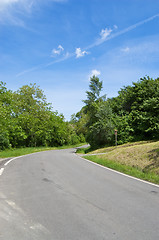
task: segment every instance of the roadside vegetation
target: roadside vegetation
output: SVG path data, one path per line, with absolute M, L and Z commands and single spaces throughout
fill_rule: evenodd
M 47 103 L 46 98 L 43 92 L 36 84 L 24 85 L 18 90 L 14 92 L 6 88 L 6 84 L 0 81 L 0 151 L 9 148 L 34 147 L 56 147 L 60 146 L 78 144 L 85 141 L 83 134 L 77 134 L 73 126 L 69 122 L 65 121 L 64 116 L 53 110 L 52 104 Z
M 75 128 L 78 132 L 78 134 L 82 133 L 85 137 L 87 142 L 91 145 L 91 148 L 100 148 L 103 146 L 111 146 L 115 145 L 115 140 L 114 131 L 117 130 L 117 141 L 118 145 L 130 142 L 153 140 L 159 140 L 159 78 L 155 79 L 148 77 L 141 78 L 138 82 L 133 82 L 131 86 L 124 87 L 118 92 L 118 96 L 113 98 L 106 98 L 106 95 L 101 95 L 102 87 L 102 80 L 101 82 L 97 76 L 93 76 L 90 81 L 89 89 L 86 93 L 87 98 L 83 101 L 84 105 L 80 111 L 72 116 L 71 122 Z
M 96 163 L 107 167 L 127 174 L 141 179 L 149 181 L 154 183 L 159 184 L 159 141 L 155 141 L 151 142 L 141 141 L 142 142 L 129 143 L 119 146 L 115 147 L 108 147 L 99 149 L 92 151 L 88 151 L 91 149 L 80 149 L 76 152 L 79 153 L 89 153 L 84 156 L 87 159 Z M 91 156 L 89 154 L 96 154 Z M 98 155 L 101 154 L 103 155 Z
M 27 147 L 23 148 L 7 149 L 0 151 L 0 159 L 7 158 L 15 157 L 29 154 L 43 151 L 56 150 L 72 148 L 78 147 L 83 145 L 86 143 L 83 143 L 79 144 L 71 145 L 67 145 L 56 147 Z
M 47 103 L 46 98 L 42 90 L 35 84 L 26 85 L 14 92 L 7 89 L 5 83 L 0 82 L 0 157 L 10 157 L 17 156 L 39 151 L 49 150 L 71 146 L 85 142 L 89 143 L 91 147 L 84 149 L 79 149 L 78 152 L 85 153 L 95 150 L 93 153 L 104 153 L 104 155 L 92 156 L 87 156 L 89 159 L 98 163 L 129 174 L 152 182 L 159 183 L 159 94 L 159 78 L 155 79 L 146 76 L 129 86 L 125 86 L 119 90 L 118 96 L 111 98 L 107 98 L 106 94 L 101 95 L 103 84 L 98 77 L 94 76 L 90 78 L 89 90 L 86 93 L 86 98 L 83 102 L 84 106 L 75 114 L 73 114 L 70 121 L 65 121 L 64 116 L 53 110 L 52 104 Z M 115 147 L 116 143 L 119 146 Z

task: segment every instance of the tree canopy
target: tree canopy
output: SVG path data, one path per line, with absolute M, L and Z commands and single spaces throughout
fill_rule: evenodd
M 57 146 L 67 144 L 75 144 L 85 140 L 82 135 L 78 136 L 75 131 L 74 127 L 69 123 L 64 121 L 64 116 L 60 115 L 56 112 L 52 111 L 52 106 L 46 102 L 46 98 L 42 90 L 35 84 L 26 85 L 22 87 L 17 91 L 13 92 L 7 89 L 5 83 L 0 82 L 0 149 L 11 147 L 19 147 L 23 146 L 27 147 L 34 146 Z
M 71 121 L 67 123 L 64 119 L 64 116 L 53 110 L 52 105 L 47 102 L 46 97 L 41 89 L 36 84 L 32 84 L 23 86 L 15 92 L 8 90 L 5 83 L 0 82 L 0 149 L 11 147 L 32 146 L 57 146 L 67 144 L 73 144 L 86 141 L 93 147 L 98 147 L 106 145 L 114 145 L 114 130 L 118 129 L 118 144 L 122 144 L 128 142 L 142 140 L 155 140 L 159 139 L 159 78 L 153 79 L 147 76 L 140 79 L 140 80 L 120 89 L 117 97 L 106 99 L 106 95 L 101 95 L 103 84 L 98 77 L 94 76 L 90 80 L 89 89 L 86 93 L 86 99 L 83 101 L 84 105 L 78 113 L 72 115 Z
M 102 146 L 108 144 L 114 144 L 114 130 L 117 129 L 118 131 L 118 144 L 121 144 L 127 142 L 142 140 L 152 140 L 159 139 L 159 78 L 153 79 L 147 76 L 142 78 L 138 81 L 134 82 L 130 85 L 122 88 L 118 93 L 117 97 L 106 99 L 106 95 L 100 96 L 102 88 L 102 83 L 97 77 L 93 76 L 90 80 L 89 91 L 86 91 L 87 99 L 83 101 L 85 105 L 82 109 L 82 115 L 81 111 L 75 115 L 77 118 L 80 113 L 80 119 L 76 118 L 76 126 L 82 122 L 85 124 L 85 130 L 86 140 L 94 147 Z

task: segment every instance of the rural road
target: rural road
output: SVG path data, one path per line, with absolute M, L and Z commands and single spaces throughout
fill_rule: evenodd
M 21 157 L 11 161 L 8 165 L 3 167 L 3 172 L 0 176 L 0 240 L 159 240 L 159 187 L 147 184 L 127 177 L 93 164 L 75 155 L 75 149 L 68 149 L 66 150 L 58 150 L 43 152 Z

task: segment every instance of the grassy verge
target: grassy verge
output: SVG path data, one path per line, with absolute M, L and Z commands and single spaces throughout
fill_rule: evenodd
M 96 163 L 107 167 L 118 171 L 135 177 L 141 179 L 157 184 L 159 184 L 159 175 L 152 172 L 143 172 L 142 170 L 138 169 L 135 167 L 123 165 L 117 162 L 106 159 L 100 159 L 100 157 L 98 156 L 85 156 L 85 158 Z
M 90 152 L 91 150 L 91 148 L 89 147 L 85 147 L 87 148 L 78 148 L 76 152 L 77 153 L 82 154 L 86 154 Z
M 83 144 L 72 145 L 68 145 L 57 147 L 32 147 L 20 148 L 12 149 L 8 149 L 1 151 L 0 152 L 0 158 L 6 158 L 15 157 L 23 155 L 25 155 L 38 152 L 52 150 L 57 150 L 71 148 L 78 147 L 83 145 L 86 143 L 81 143 Z
M 89 152 L 89 154 L 98 154 L 94 156 L 86 156 L 86 158 L 97 163 L 116 170 L 138 178 L 146 180 L 154 183 L 159 184 L 159 141 L 157 142 L 140 142 L 125 144 L 120 146 L 114 147 L 108 147 L 100 149 L 99 149 Z M 100 153 L 105 153 L 102 155 L 98 155 Z

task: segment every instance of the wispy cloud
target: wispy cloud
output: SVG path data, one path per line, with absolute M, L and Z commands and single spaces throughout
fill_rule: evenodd
M 76 53 L 76 58 L 79 58 L 84 56 L 88 54 L 88 52 L 84 50 L 83 52 L 81 49 L 82 48 L 76 48 L 75 55 Z
M 32 72 L 39 69 L 48 67 L 57 63 L 63 62 L 64 61 L 70 58 L 75 56 L 75 55 L 73 52 L 72 54 L 68 52 L 65 53 L 67 54 L 65 54 L 60 58 L 50 62 L 38 65 L 34 67 L 30 68 L 27 69 L 23 71 L 16 74 L 16 77 L 19 77 L 27 73 Z
M 47 67 L 54 64 L 65 61 L 66 60 L 72 57 L 76 56 L 76 58 L 82 57 L 87 54 L 88 54 L 87 50 L 91 49 L 107 41 L 117 37 L 126 33 L 133 30 L 134 29 L 151 21 L 158 17 L 159 17 L 159 13 L 155 15 L 137 23 L 126 28 L 113 34 L 113 29 L 111 29 L 106 28 L 100 31 L 100 38 L 98 38 L 95 42 L 90 45 L 86 47 L 84 51 L 81 50 L 81 48 L 76 48 L 76 49 L 75 53 L 67 53 L 61 58 L 57 60 L 50 62 L 46 64 L 39 65 L 35 67 L 29 69 L 17 74 L 17 77 L 22 75 L 28 72 L 30 72 L 43 67 Z M 127 46 L 127 48 L 125 48 L 125 52 L 127 52 L 130 50 Z M 114 30 L 118 28 L 115 24 L 114 26 Z
M 105 32 L 105 38 L 102 38 L 102 36 L 96 40 L 96 41 L 85 48 L 87 50 L 99 45 L 100 45 L 105 42 L 112 39 L 124 34 L 128 32 L 133 30 L 134 29 L 151 21 L 158 17 L 159 17 L 159 14 L 155 14 L 157 15 L 153 15 L 153 16 L 146 19 L 137 23 L 126 28 L 122 30 L 115 33 L 111 33 L 114 31 L 113 30 L 113 29 L 110 29 L 109 30 L 109 36 L 107 33 L 107 37 Z M 115 25 L 114 25 L 114 30 L 117 30 L 119 28 Z M 100 34 L 100 36 L 102 31 L 104 36 L 104 30 L 101 30 Z M 111 30 L 112 30 L 111 32 L 110 30 Z
M 112 29 L 104 28 L 106 29 L 102 29 L 100 33 L 101 39 L 103 41 L 110 35 L 113 30 Z
M 44 0 L 46 1 L 40 0 L 0 0 L 0 23 L 2 24 L 6 24 L 17 25 L 23 27 L 25 26 L 24 21 L 24 15 L 26 16 L 32 14 L 32 12 L 35 7 L 39 7 L 39 5 L 44 4 L 47 2 L 51 1 L 56 3 L 60 3 L 67 2 L 67 0 Z
M 126 48 L 122 48 L 121 51 L 127 53 L 131 50 L 130 49 L 129 47 L 124 47 Z
M 0 23 L 3 24 L 17 25 L 18 26 L 23 27 L 25 26 L 24 21 L 24 14 L 26 17 L 26 14 L 31 14 L 33 6 L 40 0 L 35 1 L 37 0 L 0 0 Z
M 51 57 L 54 57 L 61 54 L 64 50 L 64 48 L 60 45 L 56 48 L 58 49 L 53 49 L 51 53 Z
M 18 2 L 20 0 L 0 0 L 0 11 L 4 10 L 7 6 L 8 7 L 14 3 Z
M 44 67 L 46 65 L 42 64 L 40 65 L 34 66 L 36 67 L 29 68 L 23 71 L 16 74 L 16 77 L 19 77 L 26 74 L 30 72 L 32 72 L 39 69 Z
M 157 14 L 153 16 L 148 18 L 133 25 L 129 26 L 129 27 L 122 30 L 114 34 L 113 34 L 108 38 L 105 40 L 109 40 L 121 35 L 126 33 L 140 26 L 153 20 L 158 17 L 159 17 L 159 14 Z
M 62 57 L 51 62 L 44 64 L 43 63 L 43 67 L 47 67 L 55 64 L 58 63 L 62 62 L 76 55 L 73 53 L 66 52 Z

